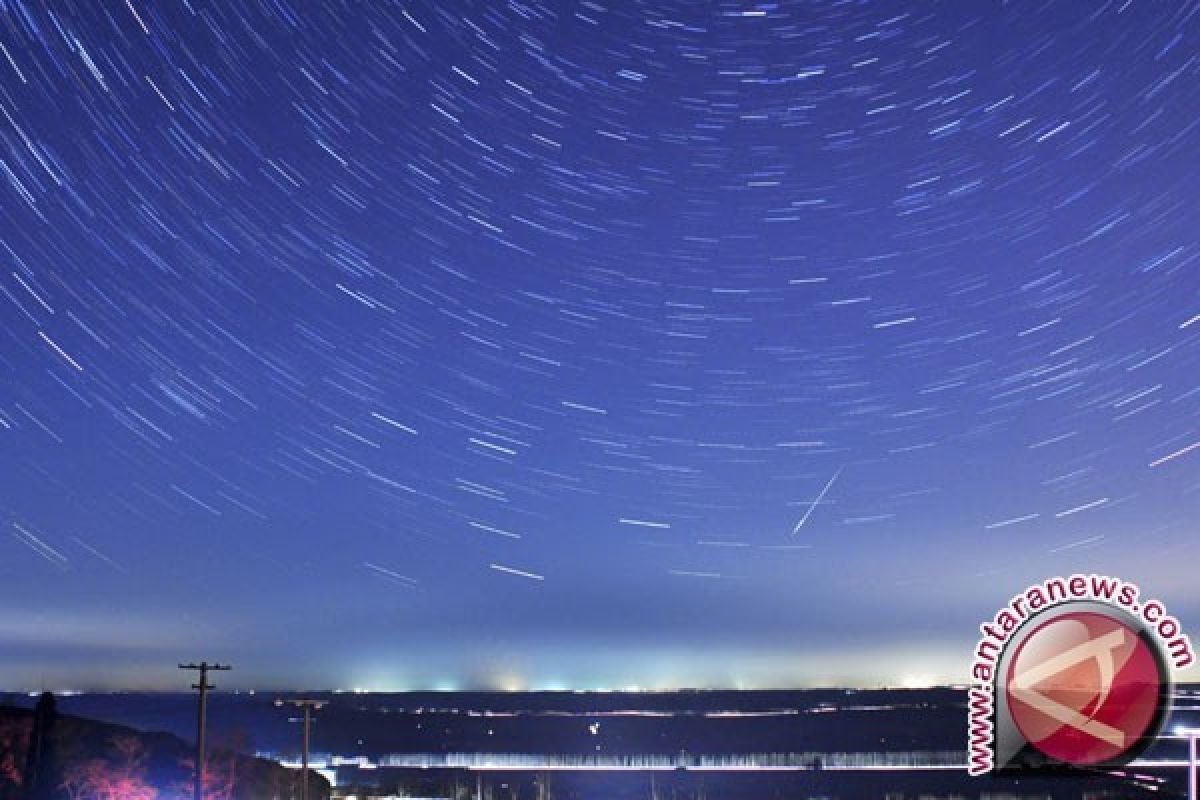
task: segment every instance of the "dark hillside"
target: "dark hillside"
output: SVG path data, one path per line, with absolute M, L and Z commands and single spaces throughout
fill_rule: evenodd
M 0 800 L 180 800 L 191 797 L 194 756 L 192 744 L 167 733 L 152 733 L 68 715 L 43 715 L 40 758 L 31 757 L 31 738 L 35 731 L 35 711 L 0 705 Z M 211 741 L 205 794 L 213 800 L 264 800 L 288 795 L 298 773 L 266 759 L 245 755 L 246 741 Z M 312 772 L 310 776 L 310 797 L 328 799 L 330 788 L 325 778 Z

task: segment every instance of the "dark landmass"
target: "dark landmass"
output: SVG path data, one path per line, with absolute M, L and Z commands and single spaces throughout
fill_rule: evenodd
M 919 769 L 920 764 L 963 764 L 966 738 L 966 695 L 962 689 L 622 692 L 511 692 L 303 693 L 329 703 L 317 712 L 312 730 L 313 761 L 336 771 L 340 784 L 356 785 L 358 797 L 394 796 L 495 800 L 649 800 L 853 798 L 956 797 L 1062 798 L 1071 800 L 1182 796 L 1185 773 L 1180 766 L 1162 765 L 1123 771 L 1074 771 L 1070 774 L 968 778 L 962 769 Z M 301 696 L 294 693 L 212 693 L 209 699 L 211 741 L 239 741 L 239 749 L 291 760 L 298 757 L 300 732 L 292 710 L 275 706 L 276 699 Z M 80 716 L 109 719 L 143 731 L 168 730 L 175 773 L 161 779 L 179 781 L 178 761 L 189 759 L 196 699 L 185 693 L 118 693 L 63 696 L 59 708 Z M 1200 723 L 1194 687 L 1176 689 L 1176 711 L 1168 726 Z M 1166 738 L 1146 752 L 1148 758 L 1177 761 L 1185 756 L 1185 742 Z M 691 767 L 716 764 L 803 764 L 800 770 L 698 770 Z M 632 771 L 576 770 L 573 766 L 600 763 L 636 766 Z M 689 768 L 640 769 L 664 761 Z M 521 759 L 573 769 L 523 766 Z M 255 784 L 270 787 L 269 773 Z M 29 704 L 32 698 L 13 697 L 14 702 Z M 505 770 L 495 766 L 511 758 Z
M 459 752 L 592 754 L 596 752 L 647 755 L 818 752 L 948 752 L 966 749 L 966 691 L 953 688 L 926 689 L 625 692 L 508 692 L 304 693 L 329 704 L 317 714 L 311 737 L 313 752 L 376 758 L 392 753 L 455 753 Z M 118 722 L 138 729 L 167 731 L 187 740 L 194 735 L 195 696 L 184 693 L 122 693 L 69 695 L 58 699 L 63 712 Z M 300 737 L 289 711 L 274 706 L 275 698 L 300 696 L 287 693 L 215 693 L 210 694 L 210 729 L 217 736 L 250 735 L 257 751 L 297 755 Z M 1173 724 L 1200 725 L 1199 689 L 1179 687 Z M 1168 752 L 1170 757 L 1183 756 L 1182 744 Z M 11 698 L 18 705 L 32 702 L 26 698 Z

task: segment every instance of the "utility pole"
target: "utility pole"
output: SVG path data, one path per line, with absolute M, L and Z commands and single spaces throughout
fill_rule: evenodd
M 1193 734 L 1189 736 L 1189 777 L 1188 781 L 1189 791 L 1189 800 L 1194 800 L 1197 796 L 1197 777 L 1196 773 L 1197 765 L 1197 736 Z
M 312 712 L 319 709 L 328 704 L 327 701 L 322 701 L 304 698 L 286 700 L 278 699 L 274 702 L 277 707 L 286 704 L 303 709 L 303 740 L 301 786 L 301 800 L 308 800 L 308 784 L 311 716 Z
M 1188 774 L 1188 796 L 1189 800 L 1197 800 L 1197 742 L 1200 737 L 1200 730 L 1190 729 L 1186 732 L 1189 743 Z
M 205 748 L 207 692 L 217 687 L 208 683 L 207 676 L 209 671 L 228 671 L 232 667 L 215 663 L 202 662 L 198 664 L 192 663 L 179 665 L 179 669 L 199 671 L 199 681 L 190 687 L 199 691 L 198 710 L 198 727 L 196 749 L 196 764 L 194 774 L 194 800 L 203 800 L 205 772 Z

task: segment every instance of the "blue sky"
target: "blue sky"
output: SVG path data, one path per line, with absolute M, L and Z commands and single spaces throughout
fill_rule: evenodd
M 1021 587 L 1053 574 L 1096 571 L 1137 581 L 1187 623 L 1200 612 L 1195 590 L 1200 284 L 1197 280 L 1195 7 L 792 3 L 298 4 L 245 2 L 13 5 L 0 22 L 0 250 L 0 467 L 0 665 L 10 685 L 175 686 L 175 661 L 215 657 L 235 663 L 228 685 L 405 687 L 894 684 L 962 680 L 978 624 Z

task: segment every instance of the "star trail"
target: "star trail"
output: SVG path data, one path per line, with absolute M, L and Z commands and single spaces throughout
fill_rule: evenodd
M 979 619 L 1018 588 L 1062 570 L 1121 574 L 1197 619 L 1200 410 L 1200 3 L 1168 3 L 562 2 L 201 0 L 2 2 L 0 6 L 0 519 L 0 664 L 15 686 L 88 681 L 117 686 L 171 685 L 173 661 L 198 654 L 235 663 L 229 686 L 776 686 L 962 679 Z

